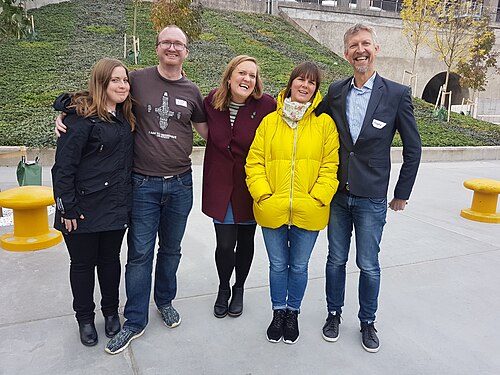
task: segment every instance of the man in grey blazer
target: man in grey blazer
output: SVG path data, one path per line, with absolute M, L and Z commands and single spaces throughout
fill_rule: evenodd
M 362 346 L 369 352 L 378 352 L 380 345 L 374 325 L 378 303 L 380 283 L 380 269 L 378 256 L 383 229 L 386 220 L 387 206 L 395 211 L 404 210 L 414 184 L 421 156 L 421 142 L 414 116 L 410 88 L 381 77 L 375 70 L 375 60 L 380 48 L 375 31 L 371 26 L 357 24 L 347 30 L 344 36 L 344 56 L 353 68 L 353 77 L 333 83 L 317 111 L 328 113 L 335 121 L 340 137 L 340 164 L 338 172 L 339 190 L 332 200 L 328 230 L 329 250 L 326 267 L 326 293 L 328 316 L 322 331 L 324 340 L 335 342 L 339 337 L 339 328 L 345 292 L 346 269 L 353 227 L 355 231 L 356 249 L 356 263 L 360 271 L 358 291 Z M 392 200 L 387 205 L 387 193 L 391 166 L 390 149 L 396 129 L 400 135 L 403 145 L 403 161 Z

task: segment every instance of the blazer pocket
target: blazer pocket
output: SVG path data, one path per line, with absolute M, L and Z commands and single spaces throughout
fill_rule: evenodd
M 369 166 L 375 168 L 386 168 L 390 166 L 390 162 L 388 160 L 384 159 L 370 159 L 368 163 Z

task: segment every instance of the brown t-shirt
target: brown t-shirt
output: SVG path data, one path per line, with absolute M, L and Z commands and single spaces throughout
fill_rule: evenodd
M 134 161 L 133 172 L 151 176 L 171 176 L 186 172 L 191 166 L 190 155 L 192 151 L 193 135 L 191 122 L 205 122 L 206 118 L 203 109 L 203 98 L 197 86 L 185 77 L 175 81 L 167 80 L 160 75 L 156 66 L 131 72 L 131 93 L 135 101 L 134 106 L 134 113 L 137 119 L 137 124 L 135 132 Z

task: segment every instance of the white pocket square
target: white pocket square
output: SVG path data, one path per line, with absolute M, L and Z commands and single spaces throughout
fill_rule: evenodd
M 373 119 L 372 124 L 372 126 L 378 129 L 381 129 L 386 126 L 386 123 L 375 119 Z

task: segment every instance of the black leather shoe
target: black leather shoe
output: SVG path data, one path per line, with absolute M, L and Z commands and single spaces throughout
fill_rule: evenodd
M 225 290 L 219 288 L 219 289 L 216 301 L 214 307 L 214 316 L 218 318 L 223 318 L 227 315 L 228 311 L 228 301 L 230 297 L 231 292 L 229 289 Z
M 243 287 L 239 288 L 233 286 L 232 291 L 232 298 L 229 306 L 228 313 L 229 315 L 233 317 L 237 317 L 241 315 L 243 310 L 243 291 L 244 291 Z
M 115 336 L 120 330 L 121 329 L 120 320 L 118 314 L 115 314 L 115 315 L 104 317 L 105 323 L 105 333 L 106 337 L 111 338 Z
M 94 322 L 90 322 L 92 323 L 79 323 L 79 330 L 81 343 L 86 346 L 95 346 L 98 342 L 98 336 L 95 327 Z

